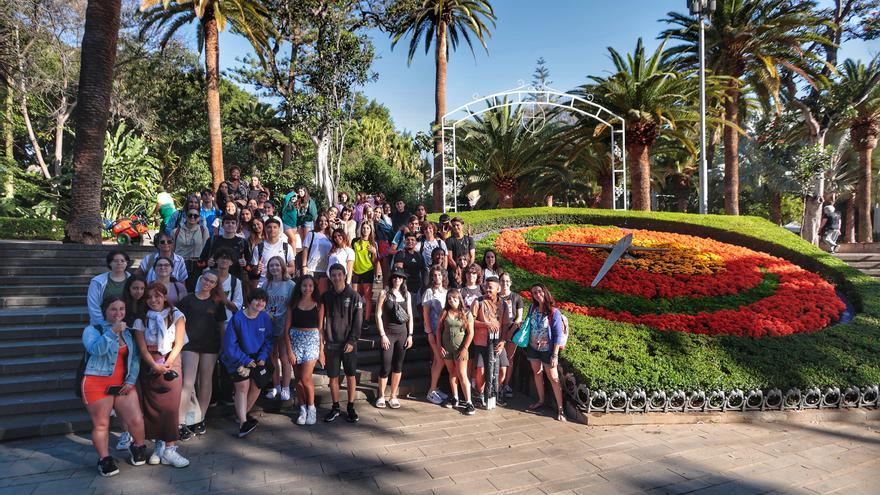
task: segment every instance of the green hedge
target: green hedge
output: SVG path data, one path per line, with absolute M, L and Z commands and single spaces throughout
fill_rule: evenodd
M 0 239 L 43 240 L 50 240 L 59 241 L 63 239 L 64 235 L 64 222 L 59 220 L 0 217 Z
M 478 234 L 504 228 L 566 223 L 614 226 L 672 232 L 711 238 L 761 251 L 787 259 L 832 281 L 848 296 L 859 312 L 850 323 L 836 325 L 817 333 L 758 339 L 728 336 L 717 337 L 654 330 L 648 327 L 571 314 L 572 333 L 562 358 L 580 381 L 591 388 L 614 389 L 687 389 L 797 387 L 880 383 L 880 283 L 787 231 L 761 218 L 561 208 L 534 208 L 469 212 L 459 214 Z M 513 281 L 519 290 L 529 281 L 530 274 L 520 272 Z M 492 238 L 486 238 L 477 245 L 480 252 L 489 246 Z

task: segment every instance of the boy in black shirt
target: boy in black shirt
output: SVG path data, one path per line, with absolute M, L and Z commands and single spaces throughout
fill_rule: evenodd
M 209 267 L 214 268 L 214 254 L 221 249 L 225 248 L 230 250 L 236 257 L 230 269 L 230 274 L 242 281 L 242 269 L 247 266 L 247 260 L 251 259 L 251 254 L 248 241 L 236 235 L 238 227 L 238 219 L 234 216 L 230 215 L 226 215 L 222 218 L 223 236 L 212 236 L 206 243 L 200 256 L 200 260 L 207 263 Z
M 448 266 L 454 266 L 454 264 L 462 255 L 468 255 L 470 265 L 475 262 L 475 243 L 473 238 L 464 234 L 463 221 L 460 217 L 456 217 L 451 220 L 452 235 L 446 241 L 448 252 Z
M 345 267 L 337 263 L 329 267 L 329 277 L 333 287 L 322 295 L 325 318 L 324 329 L 325 368 L 329 381 L 333 404 L 331 410 L 324 418 L 324 422 L 332 422 L 341 414 L 339 402 L 339 377 L 341 364 L 346 377 L 348 401 L 347 410 L 347 421 L 351 423 L 357 422 L 359 418 L 354 406 L 356 393 L 357 353 L 357 344 L 363 323 L 363 299 L 346 281 Z

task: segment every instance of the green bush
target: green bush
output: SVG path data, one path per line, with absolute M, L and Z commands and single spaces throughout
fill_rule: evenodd
M 566 223 L 604 225 L 672 232 L 711 238 L 761 251 L 787 259 L 832 281 L 853 303 L 859 312 L 850 323 L 835 325 L 820 332 L 758 339 L 729 336 L 711 336 L 659 331 L 646 326 L 611 321 L 570 313 L 571 337 L 561 357 L 579 381 L 594 389 L 676 389 L 752 388 L 861 385 L 880 382 L 880 283 L 787 231 L 761 218 L 561 208 L 532 208 L 468 212 L 459 214 L 476 234 L 505 228 Z M 533 275 L 514 269 L 514 282 L 518 290 L 524 289 Z M 490 246 L 492 236 L 477 244 L 480 252 Z M 565 293 L 565 282 L 555 281 L 555 289 Z M 605 301 L 609 306 L 613 308 L 615 301 Z M 775 282 L 765 278 L 766 285 Z
M 64 236 L 64 222 L 57 220 L 25 218 L 14 218 L 0 217 L 0 239 L 47 240 L 61 241 Z

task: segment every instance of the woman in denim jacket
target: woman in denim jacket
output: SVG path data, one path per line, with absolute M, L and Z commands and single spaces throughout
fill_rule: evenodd
M 82 398 L 93 424 L 92 437 L 94 446 L 99 456 L 98 471 L 103 476 L 113 476 L 119 472 L 116 462 L 108 453 L 109 424 L 111 412 L 115 408 L 134 440 L 129 449 L 131 463 L 136 466 L 143 465 L 146 461 L 143 418 L 135 385 L 140 367 L 140 354 L 132 333 L 124 324 L 125 304 L 121 297 L 113 296 L 102 302 L 101 309 L 105 318 L 84 329 L 82 339 L 87 355 L 87 359 L 81 386 Z

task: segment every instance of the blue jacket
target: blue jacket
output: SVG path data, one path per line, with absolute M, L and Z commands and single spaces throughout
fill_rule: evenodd
M 236 313 L 228 322 L 223 340 L 220 360 L 229 372 L 235 372 L 239 366 L 247 365 L 251 361 L 267 361 L 272 348 L 273 332 L 273 327 L 270 317 L 266 312 L 262 311 L 253 319 L 248 318 L 243 310 Z
M 111 330 L 111 325 L 105 321 L 84 328 L 82 339 L 88 357 L 84 374 L 98 376 L 111 376 L 113 373 L 119 349 L 118 340 Z M 140 352 L 130 330 L 126 328 L 122 334 L 123 339 L 128 347 L 127 368 L 125 379 L 125 384 L 136 384 L 140 365 Z

